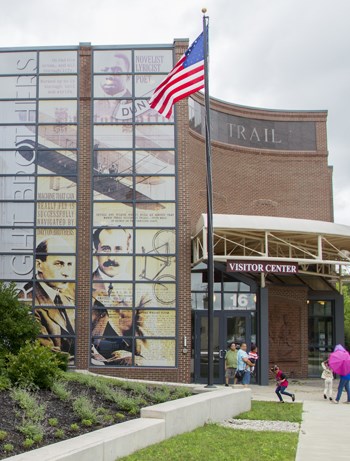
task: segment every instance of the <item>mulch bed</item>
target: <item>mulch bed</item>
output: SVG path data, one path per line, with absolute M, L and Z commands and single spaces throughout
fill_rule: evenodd
M 21 424 L 23 411 L 12 401 L 9 391 L 0 391 L 0 430 L 8 432 L 5 440 L 0 442 L 0 459 L 4 459 L 11 456 L 74 437 L 117 423 L 117 421 L 109 422 L 102 422 L 89 427 L 83 426 L 78 416 L 73 412 L 71 401 L 62 401 L 50 391 L 46 390 L 39 390 L 35 395 L 40 404 L 46 404 L 46 414 L 45 419 L 42 423 L 44 430 L 44 437 L 42 442 L 36 444 L 29 450 L 23 447 L 25 436 L 15 427 Z M 122 422 L 140 417 L 137 415 L 130 415 L 120 410 L 114 403 L 107 400 L 93 389 L 76 382 L 70 382 L 66 388 L 72 392 L 73 399 L 82 395 L 89 397 L 93 402 L 95 407 L 101 407 L 107 410 L 110 414 L 123 413 L 125 418 Z M 59 424 L 53 428 L 48 422 L 50 418 L 57 418 Z M 13 451 L 6 453 L 4 450 L 4 444 L 12 444 L 14 447 Z M 64 436 L 60 438 L 55 437 L 55 432 L 61 428 L 64 432 Z M 79 430 L 73 431 L 70 426 L 74 423 L 78 424 Z

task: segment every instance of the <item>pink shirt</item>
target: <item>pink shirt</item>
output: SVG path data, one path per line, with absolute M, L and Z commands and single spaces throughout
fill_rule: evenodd
M 278 384 L 284 387 L 287 387 L 289 383 L 288 382 L 286 378 L 284 380 L 283 378 L 284 374 L 283 374 L 282 370 L 279 370 L 276 375 L 276 380 Z

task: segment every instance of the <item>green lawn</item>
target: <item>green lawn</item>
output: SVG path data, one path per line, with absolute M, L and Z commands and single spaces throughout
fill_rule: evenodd
M 290 403 L 280 404 L 278 401 L 274 402 L 252 401 L 251 411 L 243 413 L 236 417 L 238 419 L 260 420 L 283 421 L 287 421 L 292 422 L 301 423 L 302 419 L 302 403 Z
M 214 424 L 210 424 L 193 431 L 177 436 L 155 445 L 139 451 L 132 455 L 121 459 L 121 461 L 170 461 L 279 461 L 294 461 L 298 442 L 298 433 L 262 432 L 232 429 Z M 301 422 L 302 403 L 281 405 L 276 402 L 268 402 L 252 401 L 252 411 L 238 415 L 242 419 L 258 419 L 297 422 Z
M 156 445 L 148 447 L 118 461 L 236 461 L 295 461 L 298 434 L 294 433 L 259 432 L 244 430 L 234 430 L 216 425 L 210 424 L 191 432 L 174 437 Z

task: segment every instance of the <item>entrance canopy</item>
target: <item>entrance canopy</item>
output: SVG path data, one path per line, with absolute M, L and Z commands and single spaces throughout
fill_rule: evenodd
M 298 263 L 300 274 L 318 275 L 334 281 L 350 280 L 350 226 L 321 221 L 262 216 L 231 215 L 213 214 L 214 249 L 214 262 L 226 262 L 231 260 L 250 261 L 281 261 Z M 193 239 L 193 266 L 207 259 L 207 214 L 202 214 L 196 226 L 196 233 Z

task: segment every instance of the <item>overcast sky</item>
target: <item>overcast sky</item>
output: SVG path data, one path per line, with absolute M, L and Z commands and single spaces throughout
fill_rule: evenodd
M 172 44 L 175 38 L 188 38 L 192 42 L 202 30 L 202 7 L 206 7 L 210 20 L 210 92 L 211 96 L 233 103 L 250 106 L 274 109 L 309 110 L 328 109 L 328 136 L 329 164 L 334 167 L 333 181 L 334 187 L 335 222 L 350 225 L 350 111 L 349 107 L 350 99 L 350 0 L 247 0 L 243 1 L 227 0 L 55 0 L 0 0 L 0 47 L 68 45 L 77 45 L 81 42 L 89 42 L 93 45 L 132 44 Z

